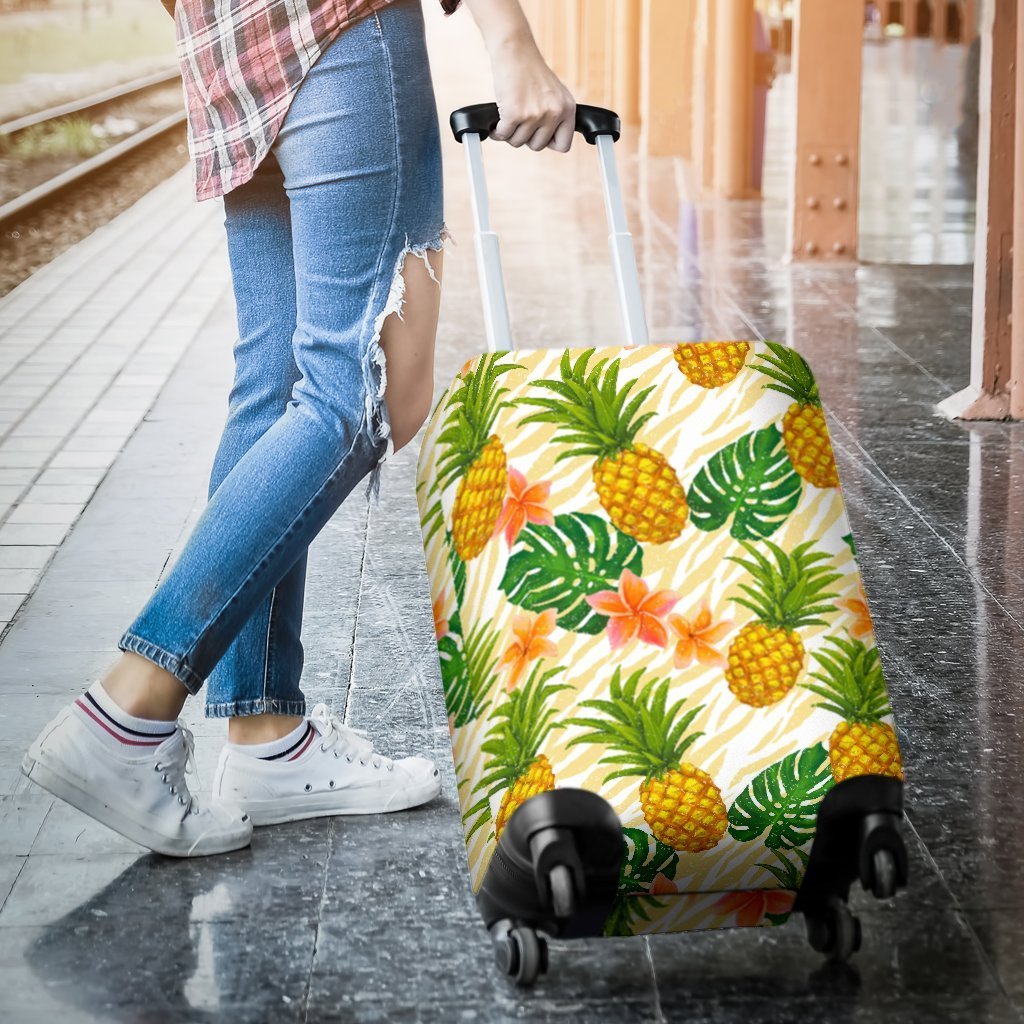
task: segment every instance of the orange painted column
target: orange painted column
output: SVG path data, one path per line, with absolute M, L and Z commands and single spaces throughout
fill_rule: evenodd
M 580 45 L 582 17 L 581 10 L 585 0 L 563 0 L 565 28 L 563 38 L 562 65 L 560 73 L 572 89 L 578 92 L 581 86 L 581 76 Z
M 714 174 L 714 192 L 724 198 L 749 198 L 756 194 L 752 184 L 752 151 L 754 83 L 754 0 L 717 0 L 715 71 L 716 116 L 713 131 L 715 157 Z
M 609 90 L 606 86 L 606 78 L 610 73 L 610 55 L 607 51 L 607 26 L 611 18 L 611 0 L 582 0 L 580 11 L 580 50 L 579 99 L 590 104 L 607 105 L 609 101 Z
M 964 46 L 970 46 L 978 36 L 978 7 L 977 0 L 964 0 Z
M 1015 147 L 1015 124 L 1020 125 L 1020 112 L 1016 110 L 1018 34 L 1017 15 L 1018 0 L 990 0 L 983 7 L 979 93 L 978 177 L 970 386 L 941 403 L 938 410 L 950 417 L 968 419 L 1004 419 L 1011 412 L 1011 390 L 1017 395 L 1019 390 L 1010 383 L 1020 364 L 1020 319 L 1016 330 L 1011 330 L 1014 296 L 1021 291 L 1014 280 L 1015 191 L 1014 187 Z
M 793 64 L 796 98 L 796 163 L 791 209 L 790 254 L 796 259 L 856 259 L 858 232 L 859 143 L 861 116 L 861 103 L 863 0 L 798 0 L 796 8 Z
M 977 25 L 978 13 L 976 0 L 963 0 L 961 7 L 962 38 L 961 41 L 964 45 L 968 45 L 977 37 Z
M 568 21 L 566 0 L 547 0 L 546 7 L 548 12 L 546 18 L 549 23 L 548 40 L 549 52 L 545 54 L 549 64 L 561 77 L 567 78 L 566 72 L 568 39 Z
M 641 122 L 640 102 L 641 86 L 641 44 L 643 8 L 642 0 L 614 0 L 612 24 L 612 105 L 626 124 L 636 124 Z
M 643 0 L 641 9 L 640 68 L 639 100 L 642 150 L 652 156 L 690 156 L 689 140 L 692 99 L 690 71 L 690 55 L 692 51 L 692 15 L 695 0 Z
M 1011 367 L 1010 414 L 1014 419 L 1024 420 L 1024 184 L 1021 179 L 1021 173 L 1024 169 L 1024 63 L 1024 2 L 1017 7 L 1017 55 L 1015 101 L 1015 175 L 1013 237 L 1013 250 L 1017 257 L 1014 261 L 1012 271 Z
M 695 24 L 694 54 L 692 72 L 693 105 L 692 124 L 692 158 L 697 183 L 703 188 L 711 190 L 714 185 L 715 152 L 714 147 L 714 128 L 716 116 L 715 63 L 716 0 L 698 0 Z

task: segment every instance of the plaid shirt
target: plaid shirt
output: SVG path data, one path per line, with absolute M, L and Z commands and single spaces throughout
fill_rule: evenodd
M 353 23 L 386 6 L 391 0 L 176 0 L 160 0 L 176 21 L 177 53 L 182 75 L 188 120 L 188 141 L 197 200 L 216 197 L 249 180 L 273 143 L 293 99 L 310 67 L 340 32 Z M 445 13 L 453 13 L 461 0 L 440 0 Z

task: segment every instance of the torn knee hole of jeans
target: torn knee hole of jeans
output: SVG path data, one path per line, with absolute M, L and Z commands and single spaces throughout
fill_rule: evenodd
M 442 251 L 445 241 L 452 237 L 445 226 L 428 243 L 410 244 L 408 237 L 394 265 L 389 292 L 383 308 L 379 311 L 374 320 L 373 334 L 364 357 L 363 367 L 366 396 L 366 421 L 373 440 L 385 442 L 385 449 L 372 470 L 367 489 L 367 496 L 379 500 L 380 473 L 382 465 L 394 452 L 390 423 L 385 401 L 387 378 L 385 353 L 380 342 L 384 323 L 390 315 L 395 314 L 402 320 L 406 285 L 404 274 L 407 257 L 412 256 L 422 259 L 431 280 L 440 285 L 427 253 Z

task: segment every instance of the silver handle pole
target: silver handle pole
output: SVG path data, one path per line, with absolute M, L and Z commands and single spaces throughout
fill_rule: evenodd
M 628 228 L 614 152 L 614 143 L 611 135 L 599 135 L 596 140 L 602 173 L 605 203 L 609 226 L 609 250 L 628 343 L 632 345 L 648 344 L 649 337 L 644 312 L 633 242 Z
M 481 140 L 477 134 L 468 131 L 462 138 L 467 160 L 475 228 L 475 247 L 478 275 L 482 296 L 486 339 L 489 352 L 512 349 L 509 315 L 502 270 L 498 237 L 491 229 L 488 197 L 483 162 Z

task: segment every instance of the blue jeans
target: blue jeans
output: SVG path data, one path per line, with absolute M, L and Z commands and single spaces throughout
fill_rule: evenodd
M 371 472 L 371 488 L 381 461 L 391 449 L 379 333 L 385 316 L 401 307 L 401 289 L 392 287 L 408 253 L 441 248 L 443 230 L 439 134 L 419 0 L 400 0 L 346 29 L 310 68 L 270 153 L 251 180 L 224 196 L 225 220 L 239 327 L 227 420 L 213 467 L 207 506 L 181 553 L 117 646 L 156 662 L 194 693 L 208 680 L 206 715 L 303 714 L 301 627 L 307 546 L 358 483 Z

